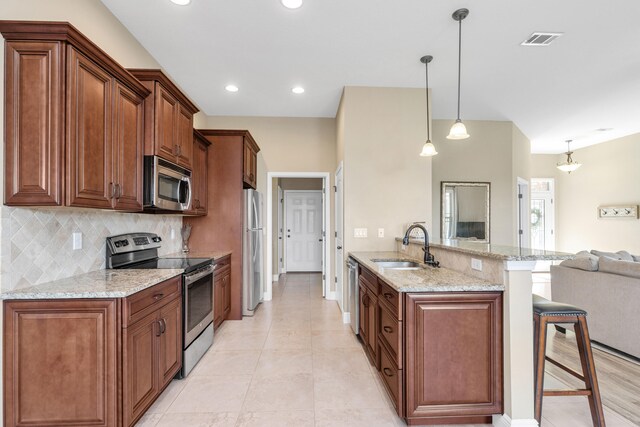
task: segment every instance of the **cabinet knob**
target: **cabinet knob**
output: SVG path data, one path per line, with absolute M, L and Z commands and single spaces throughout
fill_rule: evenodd
M 389 368 L 385 367 L 383 370 L 384 374 L 389 377 L 392 377 L 394 375 L 392 370 Z
M 393 294 L 389 293 L 385 293 L 383 294 L 385 298 L 389 300 L 393 298 L 394 296 Z
M 384 331 L 388 333 L 392 333 L 393 331 L 393 329 L 392 328 L 388 326 L 384 326 L 383 329 Z

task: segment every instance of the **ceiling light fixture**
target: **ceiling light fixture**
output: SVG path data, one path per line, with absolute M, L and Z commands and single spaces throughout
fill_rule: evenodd
M 239 91 L 239 88 L 236 86 L 232 84 L 230 84 L 224 87 L 226 91 L 234 93 Z
M 171 0 L 174 4 L 182 6 L 186 6 L 186 5 L 190 4 L 191 0 Z
M 420 153 L 420 156 L 427 157 L 433 156 L 438 154 L 433 144 L 430 139 L 430 111 L 429 96 L 428 73 L 428 64 L 433 60 L 433 56 L 427 55 L 420 58 L 420 61 L 425 64 L 425 78 L 426 82 L 425 86 L 426 96 L 426 128 L 427 138 L 424 144 Z
M 567 157 L 566 161 L 557 163 L 557 168 L 560 170 L 569 174 L 574 171 L 578 169 L 581 165 L 581 163 L 575 162 L 572 157 L 573 152 L 569 149 L 571 140 L 567 140 L 567 152 L 565 153 Z
M 469 138 L 470 135 L 467 132 L 466 127 L 460 118 L 460 103 L 461 59 L 461 33 L 462 21 L 470 14 L 468 9 L 463 8 L 456 10 L 451 17 L 459 23 L 458 68 L 458 91 L 457 114 L 457 118 L 455 122 L 452 126 L 449 133 L 446 138 L 448 139 L 457 140 Z
M 291 89 L 294 94 L 301 94 L 305 92 L 305 89 L 303 87 L 297 86 Z
M 302 0 L 281 0 L 282 5 L 287 8 L 292 9 L 296 9 L 301 7 L 302 5 Z

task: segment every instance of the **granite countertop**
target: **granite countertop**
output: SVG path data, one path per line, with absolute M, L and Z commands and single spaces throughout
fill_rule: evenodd
M 0 294 L 0 299 L 7 300 L 27 299 L 31 300 L 38 299 L 62 299 L 85 298 L 120 298 L 129 296 L 171 278 L 183 273 L 184 269 L 106 269 L 87 273 L 67 278 L 15 290 Z
M 396 270 L 380 267 L 372 260 L 404 260 L 413 261 L 423 264 L 420 260 L 413 259 L 399 252 L 352 252 L 348 254 L 399 292 L 447 292 L 470 291 L 503 291 L 505 287 L 501 284 L 495 284 L 450 269 L 425 266 L 418 270 Z
M 507 261 L 543 261 L 573 259 L 575 254 L 526 248 L 521 249 L 517 247 L 498 245 L 467 240 L 449 239 L 434 239 L 429 242 L 430 246 L 434 248 L 439 248 L 467 254 L 480 256 Z M 421 245 L 425 244 L 423 239 L 410 239 L 410 243 Z M 402 237 L 397 237 L 396 241 L 402 241 Z

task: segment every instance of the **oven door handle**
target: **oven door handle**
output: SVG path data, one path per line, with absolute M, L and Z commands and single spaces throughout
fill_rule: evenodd
M 206 267 L 193 273 L 184 276 L 184 282 L 187 286 L 188 285 L 208 275 L 212 274 L 215 269 L 215 266 L 211 265 L 210 265 Z

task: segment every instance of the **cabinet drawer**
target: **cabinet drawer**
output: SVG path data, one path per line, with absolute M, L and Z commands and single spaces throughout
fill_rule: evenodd
M 402 416 L 402 371 L 397 368 L 394 362 L 384 346 L 380 345 L 379 344 L 378 349 L 380 365 L 380 372 L 379 373 L 382 378 L 390 397 L 399 416 Z
M 389 285 L 383 281 L 379 280 L 380 291 L 379 300 L 383 303 L 390 309 L 392 314 L 399 320 L 402 320 L 402 305 L 401 307 L 402 300 L 400 297 L 400 293 L 394 289 Z
M 217 260 L 214 262 L 215 270 L 215 274 L 218 275 L 229 270 L 230 268 L 231 261 L 231 257 L 229 256 L 225 256 L 224 258 Z
M 359 284 L 366 287 L 375 297 L 378 293 L 378 285 L 377 280 L 374 276 L 374 280 L 370 280 L 367 276 L 361 274 L 359 277 Z
M 359 275 L 369 282 L 373 288 L 372 290 L 376 291 L 377 294 L 377 276 L 372 272 L 366 268 L 362 266 L 360 266 L 360 271 Z
M 379 314 L 378 313 L 379 325 L 379 339 L 387 348 L 392 359 L 396 364 L 396 365 L 400 370 L 402 367 L 402 351 L 401 334 L 402 322 L 399 322 L 391 313 L 381 301 L 378 306 Z
M 181 295 L 182 281 L 182 275 L 167 280 L 135 294 L 129 297 L 125 298 L 123 306 L 123 327 L 126 327 L 147 315 L 167 303 L 171 300 Z

